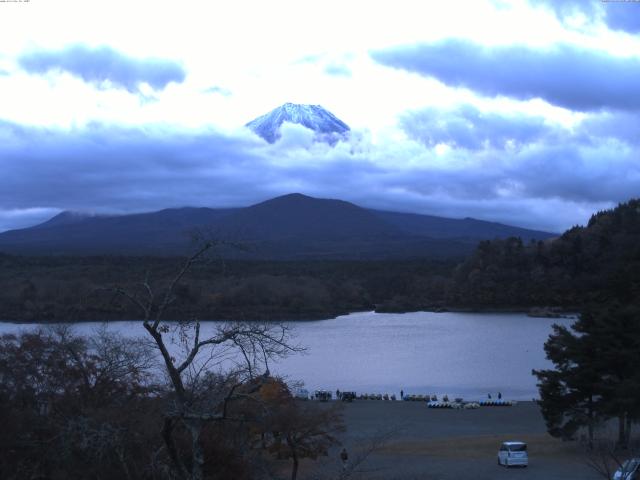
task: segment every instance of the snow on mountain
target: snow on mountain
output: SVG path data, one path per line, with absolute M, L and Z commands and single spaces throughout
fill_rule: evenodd
M 280 136 L 279 130 L 284 121 L 299 124 L 314 131 L 318 140 L 332 144 L 345 137 L 351 128 L 320 105 L 313 105 L 287 103 L 249 122 L 245 125 L 270 143 L 274 143 Z

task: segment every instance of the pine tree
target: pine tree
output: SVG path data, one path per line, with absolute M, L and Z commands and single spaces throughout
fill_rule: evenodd
M 599 384 L 599 374 L 595 360 L 595 346 L 589 337 L 577 335 L 565 327 L 554 324 L 554 332 L 545 344 L 546 357 L 553 362 L 556 368 L 552 370 L 533 371 L 539 381 L 538 385 L 541 398 L 541 408 L 549 433 L 553 436 L 565 439 L 572 439 L 581 427 L 587 427 L 589 442 L 593 442 L 594 428 L 598 418 L 597 414 L 601 398 L 598 388 Z M 574 330 L 579 322 L 573 325 Z
M 584 314 L 581 320 L 589 327 L 583 333 L 597 339 L 598 349 L 596 358 L 597 368 L 600 372 L 600 378 L 598 388 L 602 394 L 603 414 L 618 419 L 618 445 L 625 448 L 629 443 L 631 423 L 640 418 L 640 313 L 637 308 L 628 306 L 622 307 L 615 305 L 611 307 Z
M 631 423 L 640 418 L 640 313 L 634 307 L 611 306 L 585 310 L 570 328 L 554 325 L 554 331 L 545 344 L 546 357 L 554 363 L 556 369 L 533 371 L 538 378 L 542 412 L 550 435 L 567 439 L 572 438 L 581 427 L 587 427 L 590 443 L 593 439 L 595 424 L 610 418 L 618 418 L 618 446 L 623 447 L 628 446 Z

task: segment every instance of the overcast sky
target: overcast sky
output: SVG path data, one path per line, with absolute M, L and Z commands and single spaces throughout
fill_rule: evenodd
M 587 221 L 591 214 L 640 194 L 640 2 L 572 0 L 263 1 L 124 1 L 8 0 L 0 3 L 0 231 L 35 224 L 63 210 L 123 213 L 182 206 L 244 206 L 282 194 L 299 192 L 314 196 L 345 199 L 367 207 L 457 217 L 473 217 L 557 232 Z M 320 104 L 352 127 L 351 137 L 332 146 L 314 142 L 312 133 L 301 126 L 284 124 L 280 141 L 270 145 L 244 127 L 245 123 L 285 102 Z

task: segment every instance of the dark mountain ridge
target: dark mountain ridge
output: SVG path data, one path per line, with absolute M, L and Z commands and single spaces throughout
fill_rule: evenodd
M 482 239 L 518 237 L 527 242 L 533 239 L 546 239 L 556 236 L 547 232 L 522 228 L 494 222 L 479 220 L 471 218 L 456 219 L 420 214 L 372 210 L 376 215 L 402 231 L 413 235 L 426 236 L 434 238 Z
M 371 211 L 342 200 L 326 199 L 318 199 L 295 193 L 279 197 L 239 210 L 236 214 L 223 219 L 220 224 L 225 230 L 242 232 L 245 237 L 263 240 L 280 240 L 288 238 L 335 240 L 362 237 L 400 235 L 400 231 Z
M 371 210 L 340 200 L 312 198 L 301 194 L 289 194 L 247 207 L 221 209 L 184 207 L 145 213 L 115 216 L 94 216 L 64 212 L 41 224 L 28 228 L 0 233 L 0 252 L 28 254 L 102 254 L 173 255 L 186 253 L 195 234 L 241 243 L 247 248 L 242 251 L 230 248 L 222 253 L 235 258 L 292 259 L 325 259 L 441 257 L 463 256 L 472 251 L 479 240 L 517 236 L 525 241 L 551 238 L 553 234 L 472 219 L 450 219 L 432 216 Z

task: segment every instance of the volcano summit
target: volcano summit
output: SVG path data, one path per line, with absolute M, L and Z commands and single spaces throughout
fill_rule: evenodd
M 301 125 L 315 132 L 317 140 L 333 144 L 346 137 L 351 128 L 320 105 L 313 105 L 286 103 L 279 107 L 249 122 L 245 125 L 268 142 L 273 143 L 280 138 L 280 128 L 283 123 L 287 122 Z

